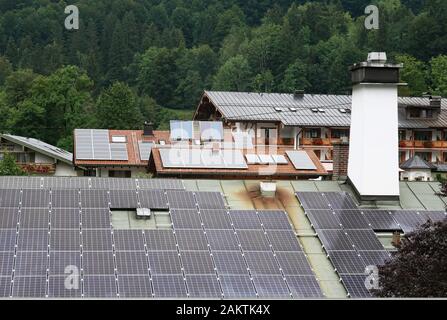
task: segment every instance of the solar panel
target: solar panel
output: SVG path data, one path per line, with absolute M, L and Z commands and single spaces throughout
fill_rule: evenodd
M 306 211 L 310 209 L 325 210 L 331 209 L 328 200 L 322 193 L 314 192 L 297 192 L 296 195 L 301 204 Z
M 182 275 L 152 275 L 152 281 L 154 292 L 155 298 L 183 298 L 187 297 L 185 281 Z
M 65 230 L 59 229 L 61 230 L 51 230 L 50 235 L 50 249 L 54 251 L 80 251 L 81 238 L 79 230 L 73 229 Z
M 51 200 L 52 208 L 78 208 L 80 200 L 79 196 L 79 192 L 76 190 L 52 190 Z
M 206 238 L 202 230 L 192 230 L 180 229 L 175 232 L 178 245 L 181 251 L 203 251 L 208 250 L 208 243 Z
M 46 291 L 46 276 L 29 276 L 25 277 L 14 277 L 13 289 L 12 293 L 13 297 L 22 298 L 22 297 L 31 298 L 44 298 Z
M 8 276 L 11 277 L 14 264 L 14 252 L 0 252 L 0 277 Z
M 264 232 L 259 230 L 238 230 L 237 233 L 238 238 L 244 251 L 271 251 L 270 245 Z
M 282 272 L 286 275 L 314 275 L 308 261 L 304 253 L 302 252 L 276 252 L 276 258 L 281 268 Z
M 45 276 L 47 271 L 47 252 L 24 252 L 18 251 L 15 262 L 15 276 Z
M 93 152 L 94 160 L 111 160 L 111 154 L 109 138 L 109 134 L 108 130 L 100 130 L 94 129 L 96 130 L 92 130 L 92 134 Z
M 399 226 L 389 211 L 381 210 L 362 210 L 366 219 L 369 223 L 371 228 L 378 231 L 391 231 L 400 230 Z
M 177 252 L 172 252 L 168 251 L 164 252 L 163 251 L 159 252 L 152 252 L 148 252 L 148 257 L 151 275 L 161 274 L 166 275 L 178 275 L 182 273 L 182 269 L 179 256 Z
M 267 236 L 275 252 L 282 251 L 300 251 L 302 250 L 297 237 L 292 230 L 267 230 Z
M 217 271 L 219 275 L 248 275 L 248 267 L 240 251 L 219 251 L 217 252 L 213 252 L 213 256 Z
M 350 297 L 355 298 L 368 298 L 372 297 L 371 294 L 366 287 L 365 283 L 366 277 L 366 275 L 346 275 L 342 277 L 342 281 L 346 288 Z
M 0 206 L 3 207 L 18 207 L 20 202 L 20 199 L 21 195 L 20 190 L 14 190 L 0 189 Z
M 275 162 L 271 155 L 267 154 L 260 154 L 258 155 L 260 162 L 260 164 L 275 164 Z
M 353 245 L 348 237 L 344 231 L 340 230 L 318 230 L 317 232 L 319 237 L 322 242 L 323 246 L 328 250 L 353 250 Z
M 283 299 L 290 298 L 290 293 L 285 281 L 282 276 L 276 275 L 272 275 L 268 276 L 253 276 L 253 280 L 257 291 L 260 298 L 265 298 L 270 299 L 279 298 Z
M 201 141 L 202 140 L 208 141 L 213 140 L 222 140 L 224 139 L 223 128 L 223 123 L 220 121 L 199 121 Z
M 189 252 L 181 252 L 181 258 L 184 269 L 185 274 L 215 274 L 214 266 L 213 261 L 208 251 L 196 252 L 198 251 L 193 251 Z
M 3 298 L 10 297 L 11 283 L 11 278 L 10 276 L 8 277 L 0 277 L 0 297 Z
M 427 221 L 429 219 L 422 213 L 421 213 L 414 211 L 407 211 L 401 210 L 403 211 L 393 211 L 392 213 L 394 218 L 398 223 L 402 229 L 405 233 L 409 233 L 415 230 Z
M 170 139 L 174 141 L 175 140 L 189 140 L 193 138 L 193 122 L 191 121 L 183 121 L 171 120 L 170 123 Z
M 256 211 L 250 210 L 230 210 L 229 212 L 231 220 L 235 229 L 256 229 L 261 230 L 262 228 L 261 223 L 259 219 Z
M 112 251 L 112 235 L 110 230 L 94 229 L 90 229 L 92 230 L 87 229 L 82 231 L 82 239 L 83 251 Z
M 108 252 L 107 251 L 99 252 L 89 251 L 87 252 L 83 252 L 82 258 L 83 274 L 86 275 L 114 275 L 115 271 L 115 264 L 112 250 Z
M 288 157 L 294 166 L 296 170 L 316 170 L 317 168 L 309 156 L 306 151 L 286 151 L 286 153 Z
M 239 251 L 239 243 L 235 234 L 233 230 L 207 230 L 206 236 L 210 244 L 211 249 L 215 251 Z
M 139 148 L 140 160 L 143 161 L 148 161 L 150 157 L 152 146 L 153 148 L 154 144 L 153 142 L 146 142 L 140 141 L 138 144 Z
M 196 207 L 196 201 L 194 197 L 194 193 L 192 192 L 180 191 L 167 191 L 167 197 L 169 205 L 169 208 L 174 209 L 174 208 L 189 209 L 195 209 Z
M 369 223 L 368 222 L 365 218 L 360 210 L 335 210 L 336 214 L 341 224 L 344 229 L 369 229 L 370 227 Z
M 237 150 L 222 150 L 221 153 L 221 157 L 222 157 L 225 164 L 225 168 L 228 169 L 247 169 L 248 167 L 243 155 L 243 153 Z
M 201 229 L 201 225 L 202 225 L 200 217 L 196 209 L 172 209 L 170 212 L 174 228 L 175 229 Z
M 220 277 L 220 281 L 224 295 L 224 298 L 229 299 L 234 299 L 249 298 L 254 299 L 256 298 L 256 294 L 253 283 L 248 275 L 224 275 Z
M 377 266 L 384 265 L 386 261 L 390 259 L 391 255 L 386 251 L 384 250 L 380 250 L 382 251 L 359 251 L 359 253 L 366 265 L 367 266 Z
M 31 209 L 29 208 L 25 208 L 21 210 L 20 221 L 20 229 L 29 229 L 31 228 L 36 229 L 49 229 L 49 209 L 41 208 L 35 208 Z
M 273 158 L 274 162 L 275 163 L 279 165 L 287 165 L 288 163 L 288 161 L 284 155 L 280 155 L 274 154 L 270 156 Z
M 120 251 L 116 253 L 116 260 L 117 270 L 120 275 L 124 274 L 127 275 L 149 275 L 148 271 L 149 267 L 147 258 L 145 252 L 131 251 Z
M 278 265 L 272 252 L 247 252 L 247 250 L 244 254 L 246 260 L 249 268 L 252 275 L 277 275 L 281 274 L 280 269 Z
M 138 179 L 138 183 L 139 189 L 146 190 L 184 190 L 185 188 L 182 181 L 178 179 L 169 179 L 165 178 L 167 179 Z
M 0 252 L 14 251 L 15 246 L 17 237 L 17 233 L 15 229 L 4 229 L 0 230 Z
M 111 190 L 110 193 L 110 203 L 111 201 L 110 207 L 114 209 L 134 209 L 138 207 L 138 200 L 136 191 L 132 190 Z
M 303 298 L 319 298 L 323 297 L 320 287 L 318 283 L 314 276 L 287 276 L 286 281 L 294 299 Z
M 289 230 L 291 229 L 291 225 L 288 218 L 287 214 L 283 211 L 277 211 L 271 210 L 273 211 L 259 211 L 258 214 L 264 229 L 269 230 Z
M 260 164 L 261 162 L 258 155 L 256 154 L 246 154 L 245 156 L 247 163 L 251 165 L 256 164 Z
M 111 160 L 118 161 L 127 161 L 128 159 L 127 144 L 123 143 L 112 143 L 110 144 Z
M 0 229 L 14 229 L 17 227 L 18 219 L 18 209 L 16 208 L 0 208 Z
M 331 210 L 306 210 L 306 214 L 310 221 L 312 225 L 315 229 L 334 229 L 338 230 L 342 229 L 341 224 L 339 220 L 337 215 Z
M 149 251 L 177 251 L 176 241 L 174 237 L 174 233 L 170 230 L 145 230 L 145 234 L 147 249 Z
M 51 229 L 80 229 L 80 214 L 79 209 L 70 209 L 58 208 L 56 209 L 52 209 L 51 216 Z
M 83 277 L 83 293 L 86 298 L 117 298 L 117 286 L 115 276 L 109 275 L 87 275 Z
M 78 279 L 77 287 L 73 282 L 72 285 L 67 287 L 66 284 L 67 279 L 67 275 L 63 276 L 51 276 L 50 275 L 48 285 L 49 288 L 48 293 L 49 298 L 81 298 L 82 288 L 80 277 Z
M 232 133 L 235 144 L 234 142 L 234 145 L 235 149 L 246 149 L 248 150 L 253 149 L 253 138 L 249 133 L 245 132 L 234 132 Z
M 186 275 L 186 279 L 189 295 L 190 297 L 195 298 L 222 298 L 222 293 L 219 284 L 215 275 Z
M 144 233 L 140 230 L 114 230 L 114 242 L 116 251 L 145 251 Z
M 82 229 L 110 229 L 111 224 L 110 217 L 110 213 L 108 209 L 82 209 L 81 215 L 82 223 Z
M 211 210 L 200 210 L 200 215 L 202 219 L 205 229 L 233 229 L 231 223 L 230 218 L 227 211 L 222 209 L 218 210 L 220 209 L 214 210 L 215 209 Z
M 425 212 L 424 212 L 432 222 L 440 222 L 444 221 L 447 217 L 447 216 L 446 212 L 442 211 L 427 211 Z
M 333 210 L 339 209 L 344 210 L 355 209 L 359 208 L 357 206 L 350 195 L 345 192 L 325 192 L 324 195 L 332 208 Z
M 140 200 L 140 205 L 142 208 L 157 209 L 168 209 L 168 203 L 167 198 L 164 192 L 159 190 L 141 190 L 138 192 L 139 202 Z
M 50 199 L 50 195 L 48 190 L 27 189 L 29 190 L 23 190 L 22 199 L 22 208 L 47 208 L 49 207 Z
M 220 192 L 196 192 L 195 194 L 197 201 L 197 203 L 200 209 L 225 209 L 226 207 L 225 202 Z
M 77 159 L 89 160 L 94 158 L 93 151 L 92 130 L 82 129 L 76 129 L 75 132 L 75 154 Z
M 152 297 L 151 282 L 149 276 L 144 276 L 140 275 L 136 276 L 123 275 L 119 275 L 118 279 L 118 283 L 119 291 L 120 298 L 148 298 Z
M 109 200 L 108 196 L 107 191 L 103 190 L 81 190 L 81 204 L 83 209 L 86 208 L 108 208 L 109 206 Z
M 363 274 L 365 271 L 366 265 L 360 256 L 356 251 L 352 250 L 353 251 L 328 251 L 329 257 L 337 271 L 340 275 L 347 274 Z
M 383 246 L 375 234 L 371 229 L 367 229 L 363 230 L 346 230 L 347 234 L 351 241 L 355 246 L 356 250 L 384 250 Z
M 89 189 L 89 182 L 91 178 L 85 177 L 44 177 L 44 188 L 49 189 L 53 189 L 53 191 L 63 189 L 71 190 L 76 189 Z
M 49 274 L 53 276 L 67 276 L 66 272 L 67 267 L 71 267 L 72 266 L 77 268 L 80 273 L 81 267 L 81 255 L 80 251 L 74 252 L 76 251 L 68 252 L 60 252 L 50 251 L 49 268 Z M 69 271 L 72 268 L 68 268 Z
M 18 236 L 18 251 L 47 251 L 48 247 L 48 230 L 40 229 L 20 229 Z

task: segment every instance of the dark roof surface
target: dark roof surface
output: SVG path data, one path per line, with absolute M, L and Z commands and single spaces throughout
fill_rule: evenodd
M 429 163 L 417 155 L 414 156 L 406 161 L 400 166 L 402 170 L 403 169 L 434 169 L 437 167 L 436 166 Z

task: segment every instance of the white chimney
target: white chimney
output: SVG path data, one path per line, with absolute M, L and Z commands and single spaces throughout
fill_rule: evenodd
M 368 54 L 368 61 L 357 64 L 351 67 L 353 87 L 350 144 L 348 167 L 348 179 L 362 201 L 375 200 L 388 200 L 392 201 L 399 200 L 398 128 L 398 99 L 399 71 L 402 66 L 401 64 L 386 64 L 386 53 L 377 52 Z

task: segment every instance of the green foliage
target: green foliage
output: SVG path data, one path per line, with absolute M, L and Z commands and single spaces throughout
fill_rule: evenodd
M 143 121 L 141 113 L 137 103 L 137 99 L 133 91 L 129 87 L 128 85 L 120 82 L 115 82 L 108 88 L 103 91 L 98 100 L 96 109 L 97 117 L 97 125 L 99 128 L 112 129 L 119 129 L 123 130 L 128 129 L 136 129 L 140 128 Z
M 4 153 L 3 155 L 3 159 L 0 160 L 0 176 L 21 176 L 25 175 L 25 173 L 17 164 L 14 157 L 10 154 L 8 153 Z
M 424 63 L 409 55 L 399 55 L 395 58 L 399 63 L 403 63 L 404 67 L 401 71 L 401 81 L 408 83 L 408 86 L 401 88 L 400 93 L 401 95 L 405 95 L 422 96 L 423 93 L 428 92 L 427 77 L 427 72 L 426 67 Z
M 431 72 L 432 86 L 434 93 L 444 96 L 447 96 L 447 55 L 443 55 L 433 58 L 430 62 Z
M 214 84 L 213 88 L 216 90 L 227 91 L 244 91 L 249 90 L 249 84 L 251 81 L 251 75 L 252 73 L 247 59 L 241 55 L 239 55 L 229 59 L 218 71 L 214 80 Z
M 12 70 L 12 66 L 8 59 L 4 57 L 0 56 L 0 87 L 3 85 L 7 77 L 11 74 Z

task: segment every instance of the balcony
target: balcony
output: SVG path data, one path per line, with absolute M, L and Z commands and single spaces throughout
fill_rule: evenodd
M 22 169 L 23 170 L 29 174 L 54 174 L 56 170 L 56 165 L 54 164 L 33 163 L 18 163 L 18 164 Z
M 331 139 L 325 138 L 301 138 L 300 140 L 300 144 L 304 146 L 331 146 L 332 144 L 332 143 Z
M 442 149 L 447 148 L 447 141 L 431 141 L 411 140 L 403 140 L 399 142 L 400 149 L 401 148 L 417 148 L 438 149 Z

